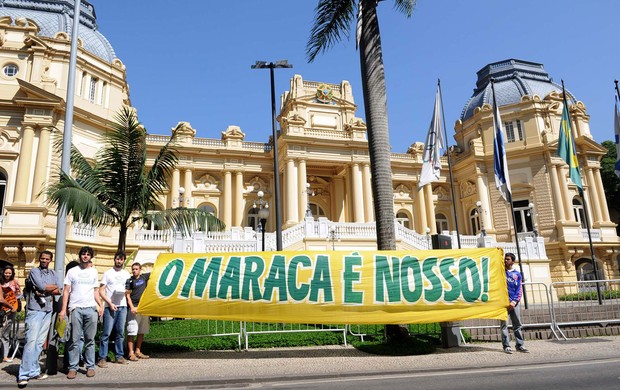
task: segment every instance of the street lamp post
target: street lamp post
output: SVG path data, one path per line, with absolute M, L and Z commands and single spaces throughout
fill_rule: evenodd
M 484 224 L 483 212 L 482 207 L 482 203 L 481 201 L 477 201 L 476 203 L 476 207 L 480 223 L 481 230 L 481 234 L 483 237 L 486 236 L 486 232 Z
M 179 187 L 178 191 L 179 195 L 178 200 L 179 204 L 179 208 L 182 208 L 184 205 L 184 198 L 185 188 L 183 187 Z
M 332 242 L 332 250 L 335 250 L 335 243 L 336 241 L 340 241 L 340 238 L 339 233 L 337 227 L 333 226 L 329 227 L 328 236 L 327 240 Z
M 272 138 L 274 166 L 274 189 L 276 228 L 276 247 L 277 251 L 282 251 L 282 232 L 280 196 L 280 188 L 279 173 L 277 140 L 276 113 L 275 92 L 274 69 L 279 68 L 292 68 L 293 64 L 289 64 L 287 60 L 281 60 L 274 62 L 258 61 L 250 67 L 253 69 L 270 69 L 271 92 L 272 124 Z
M 311 218 L 313 217 L 309 202 L 310 198 L 310 196 L 315 196 L 314 192 L 310 189 L 310 183 L 306 183 L 306 188 L 304 192 L 305 192 L 306 196 L 306 218 Z
M 260 224 L 262 241 L 262 251 L 265 251 L 265 237 L 266 223 L 269 216 L 269 209 L 268 202 L 264 201 L 263 198 L 264 195 L 263 191 L 258 191 L 257 196 L 258 194 L 258 216 Z M 257 208 L 257 203 L 252 207 Z
M 431 229 L 428 227 L 426 227 L 425 232 L 426 230 L 427 244 L 428 249 L 433 249 L 432 246 L 430 234 Z

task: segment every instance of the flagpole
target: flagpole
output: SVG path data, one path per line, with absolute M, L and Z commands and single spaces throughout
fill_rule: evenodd
M 438 87 L 440 96 L 440 100 L 442 115 L 444 135 L 444 140 L 445 138 L 447 156 L 449 172 L 450 184 L 455 222 L 455 226 L 457 238 L 458 249 L 461 249 L 461 243 L 459 229 L 457 211 L 456 204 L 456 200 L 454 188 L 452 166 L 449 146 L 448 143 L 447 133 L 444 108 L 443 104 L 443 100 L 440 82 L 440 79 L 438 79 Z
M 512 198 L 512 190 L 507 191 L 507 199 L 506 199 L 510 206 L 511 215 L 512 217 L 513 227 L 515 234 L 515 241 L 519 268 L 523 281 L 525 280 L 525 276 L 523 268 L 518 233 L 516 226 L 514 208 Z M 495 117 L 495 109 L 499 110 L 497 107 L 495 91 L 494 86 L 495 81 L 494 78 L 491 78 L 491 82 L 493 97 L 493 101 L 494 115 Z M 522 288 L 523 294 L 524 308 L 528 310 L 528 304 L 526 290 L 525 288 Z M 495 128 L 494 131 L 498 131 Z M 493 118 L 496 120 L 498 118 Z M 508 175 L 508 172 L 505 173 Z
M 582 199 L 586 226 L 588 236 L 589 246 L 591 254 L 591 260 L 595 276 L 596 284 L 597 296 L 599 305 L 602 305 L 602 296 L 600 286 L 598 279 L 599 278 L 598 267 L 595 258 L 593 244 L 591 234 L 590 226 L 588 209 L 585 195 L 583 191 L 583 188 L 578 186 L 579 193 Z M 566 98 L 564 82 L 565 81 L 561 80 L 562 84 L 563 103 L 564 103 L 567 115 L 569 124 L 571 124 L 570 112 L 569 112 Z M 571 133 L 571 139 L 574 145 L 574 138 Z M 577 152 L 575 147 L 574 153 L 576 157 Z M 572 126 L 569 127 L 572 133 Z M 617 88 L 617 82 L 616 85 Z

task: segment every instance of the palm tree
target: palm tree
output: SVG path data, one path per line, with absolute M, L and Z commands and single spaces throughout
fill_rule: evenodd
M 307 47 L 307 54 L 309 62 L 313 61 L 318 53 L 324 51 L 342 39 L 343 35 L 348 37 L 348 31 L 355 16 L 355 5 L 358 4 L 357 25 L 357 36 L 359 47 L 362 85 L 368 136 L 373 198 L 376 222 L 377 246 L 379 250 L 396 250 L 393 202 L 393 194 L 387 109 L 386 87 L 378 18 L 376 8 L 380 0 L 319 0 L 316 10 L 317 14 Z M 407 327 L 395 325 L 386 325 L 387 341 L 400 342 L 408 338 Z M 395 8 L 410 17 L 415 5 L 415 0 L 394 0 Z
M 319 0 L 316 17 L 307 46 L 307 55 L 309 62 L 313 61 L 318 53 L 326 50 L 345 36 L 349 35 L 348 30 L 355 17 L 355 5 L 358 4 L 357 24 L 362 82 L 369 147 L 374 205 L 377 235 L 377 245 L 379 250 L 396 250 L 394 223 L 392 177 L 390 159 L 390 147 L 387 114 L 387 101 L 384 69 L 377 11 L 378 0 Z M 395 8 L 410 17 L 416 0 L 394 0 Z
M 200 210 L 181 207 L 154 212 L 158 198 L 167 187 L 167 180 L 178 161 L 177 152 L 174 146 L 179 128 L 174 129 L 169 141 L 160 149 L 151 166 L 147 168 L 147 158 L 146 131 L 137 118 L 135 111 L 129 107 L 124 107 L 116 116 L 111 129 L 102 135 L 103 148 L 96 154 L 95 162 L 91 164 L 74 145 L 71 149 L 71 176 L 58 168 L 58 180 L 46 190 L 48 205 L 59 209 L 64 206 L 74 220 L 88 223 L 97 226 L 119 226 L 118 250 L 125 250 L 128 228 L 137 222 L 150 223 L 162 229 L 174 228 L 186 234 L 200 227 L 219 230 L 224 227 L 223 223 L 211 214 Z

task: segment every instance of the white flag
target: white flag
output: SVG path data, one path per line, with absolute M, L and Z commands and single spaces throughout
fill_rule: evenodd
M 433 114 L 426 141 L 423 157 L 423 162 L 419 182 L 419 188 L 420 188 L 429 183 L 439 180 L 441 172 L 441 149 L 443 149 L 443 145 L 441 115 L 441 99 L 439 86 L 438 84 Z

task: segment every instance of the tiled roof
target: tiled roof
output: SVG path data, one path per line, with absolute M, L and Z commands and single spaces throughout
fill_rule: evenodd
M 22 17 L 34 21 L 40 29 L 39 35 L 47 37 L 53 37 L 59 32 L 65 32 L 70 36 L 72 32 L 74 0 L 0 0 L 0 16 L 10 16 L 14 20 Z M 116 58 L 115 52 L 107 39 L 97 30 L 96 18 L 94 7 L 86 1 L 82 1 L 80 19 L 79 36 L 82 40 L 84 49 L 109 62 Z
M 543 98 L 553 91 L 561 92 L 562 87 L 553 81 L 545 70 L 542 64 L 515 59 L 511 59 L 487 65 L 477 72 L 478 78 L 473 95 L 466 104 L 462 111 L 461 120 L 465 121 L 473 116 L 474 109 L 486 103 L 492 104 L 491 79 L 495 80 L 496 99 L 498 106 L 508 105 L 518 103 L 524 95 L 537 95 Z M 567 89 L 567 97 L 571 102 L 575 102 L 574 98 Z

